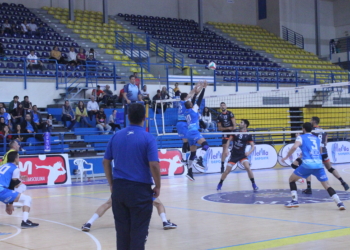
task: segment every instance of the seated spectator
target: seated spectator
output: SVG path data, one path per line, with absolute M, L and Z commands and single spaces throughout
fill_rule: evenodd
M 38 110 L 37 106 L 35 104 L 31 113 L 31 114 L 33 122 L 35 123 L 38 129 L 43 129 L 44 125 L 42 119 L 41 113 Z
M 77 54 L 74 49 L 74 47 L 72 47 L 71 46 L 70 51 L 68 54 L 68 64 L 70 64 L 72 66 L 76 66 L 77 64 Z
M 17 141 L 20 146 L 21 143 L 20 142 L 24 141 L 23 135 L 21 135 L 21 125 L 19 124 L 16 125 L 13 135 L 14 134 L 12 137 L 12 139 Z
M 4 47 L 2 43 L 0 43 L 0 56 L 5 56 L 4 49 Z
M 0 117 L 0 132 L 5 125 L 6 127 L 5 118 L 4 117 Z
M 44 122 L 44 126 L 43 130 L 46 132 L 52 133 L 50 132 L 52 132 L 53 124 L 53 117 L 50 113 L 49 115 L 48 113 L 46 122 Z
M 38 26 L 36 25 L 35 20 L 36 19 L 32 18 L 31 22 L 27 25 L 29 33 L 34 35 L 38 35 L 37 29 L 38 31 Z
M 6 111 L 6 105 L 4 103 L 0 103 L 0 109 L 3 108 L 5 109 L 5 113 Z
M 64 105 L 62 107 L 62 114 L 61 118 L 65 128 L 67 128 L 69 132 L 70 132 L 74 125 L 75 125 L 76 121 L 74 112 L 68 100 L 66 100 Z M 69 127 L 67 127 L 67 121 L 69 121 L 71 122 Z
M 111 100 L 113 102 L 113 106 L 115 106 L 115 102 L 113 98 L 113 93 L 110 89 L 110 86 L 108 85 L 107 84 L 104 90 L 103 89 L 103 93 L 102 102 L 107 105 L 108 105 L 109 100 Z
M 138 73 L 136 72 L 134 72 L 133 75 L 135 78 L 135 84 L 140 90 L 140 79 L 138 77 Z
M 91 55 L 89 54 L 93 54 L 93 58 L 96 59 L 97 57 L 97 52 L 94 52 L 96 51 L 92 48 L 91 47 L 87 53 L 86 51 L 86 58 L 87 58 Z
M 77 63 L 80 65 L 86 65 L 86 58 L 87 58 L 85 54 L 84 55 L 84 50 L 81 48 L 80 47 L 79 53 L 77 55 Z
M 28 96 L 24 96 L 24 100 L 21 102 L 23 106 L 24 111 L 23 116 L 25 117 L 26 114 L 30 114 L 32 110 L 32 104 L 29 100 L 29 97 Z
M 150 100 L 149 96 L 149 92 L 147 92 L 147 87 L 148 86 L 144 85 L 140 92 L 141 92 L 142 98 L 144 101 L 148 101 Z
M 102 107 L 100 107 L 100 109 L 98 113 L 96 115 L 96 127 L 102 132 L 106 131 L 105 134 L 108 134 L 111 129 L 111 126 L 107 124 L 106 115 L 104 112 L 104 108 Z
M 28 33 L 28 29 L 27 25 L 28 25 L 26 20 L 24 20 L 24 21 L 21 25 L 21 30 L 22 34 L 27 34 Z
M 16 127 L 16 125 L 21 124 L 23 121 L 24 111 L 22 103 L 18 103 L 18 104 L 16 108 L 12 110 L 11 114 L 12 118 L 13 127 Z
M 173 90 L 175 94 L 175 96 L 180 96 L 181 92 L 178 86 L 178 83 L 175 83 L 175 88 Z
M 103 92 L 104 94 L 103 90 L 100 89 L 100 85 L 97 85 L 97 89 L 95 89 L 92 91 L 92 95 L 96 97 L 95 98 L 98 104 L 103 98 Z
M 170 98 L 170 96 L 165 86 L 163 86 L 161 92 L 161 100 L 171 99 Z M 164 103 L 164 106 L 167 108 L 170 104 L 171 103 Z M 164 111 L 165 113 L 165 110 Z
M 11 26 L 13 34 L 21 34 L 21 26 L 20 25 L 12 24 Z
M 47 32 L 45 27 L 44 27 L 42 23 L 39 25 L 38 31 L 37 29 L 37 32 L 39 36 L 43 36 L 46 35 Z
M 7 19 L 6 19 L 4 23 L 2 25 L 2 36 L 4 33 L 11 34 L 12 36 L 13 32 L 12 27 L 10 23 L 9 23 Z
M 24 141 L 26 141 L 29 139 L 27 138 L 33 137 L 40 141 L 44 141 L 43 136 L 42 134 L 38 134 L 37 135 L 38 131 L 36 124 L 32 121 L 32 118 L 30 114 L 26 114 L 25 116 L 25 120 L 22 122 L 21 127 L 22 132 Z
M 108 123 L 112 128 L 112 129 L 114 132 L 116 127 L 117 128 L 120 130 L 121 129 L 120 124 L 117 123 L 117 119 L 116 118 L 117 114 L 117 110 L 113 110 L 112 114 L 109 116 Z
M 3 117 L 5 121 L 5 124 L 9 126 L 11 128 L 12 128 L 11 117 L 11 115 L 10 114 L 6 112 L 4 107 L 0 108 L 0 117 Z
M 207 130 L 204 132 L 208 132 L 211 127 L 214 132 L 215 130 L 215 124 L 212 120 L 212 116 L 210 111 L 209 111 L 208 107 L 205 107 L 202 114 L 202 117 L 201 117 L 204 123 L 205 127 L 204 129 Z
M 97 102 L 96 103 L 95 98 L 96 97 L 92 96 L 90 97 L 91 101 L 89 101 L 87 105 L 87 109 L 90 120 L 91 121 L 92 121 L 92 117 L 97 114 L 99 110 L 99 106 Z
M 164 102 L 163 105 L 160 103 L 156 103 L 157 100 L 162 100 L 161 97 L 161 91 L 159 90 L 157 90 L 157 94 L 152 98 L 153 102 L 154 112 L 156 112 L 156 114 L 161 114 L 162 112 L 162 105 L 163 107 L 163 111 L 165 114 L 166 109 L 166 105 Z
M 89 71 L 96 71 L 97 60 L 94 58 L 93 53 L 90 53 L 87 59 L 86 60 L 86 64 Z
M 88 127 L 92 127 L 89 123 L 87 119 L 88 116 L 87 111 L 84 105 L 83 101 L 79 101 L 78 106 L 76 108 L 75 115 L 76 113 L 76 118 L 77 122 L 82 122 L 82 124 L 86 124 Z
M 118 101 L 119 103 L 123 103 L 123 105 L 125 100 L 124 97 L 124 89 L 125 85 L 120 91 Z
M 12 137 L 10 129 L 8 125 L 4 125 L 6 126 L 3 126 L 0 132 L 0 142 L 3 142 L 5 138 L 7 144 L 8 143 L 12 140 Z
M 31 73 L 33 71 L 33 67 L 35 69 L 40 69 L 40 71 L 43 71 L 43 64 L 38 58 L 36 54 L 35 56 L 35 51 L 33 50 L 31 50 L 27 57 L 27 66 Z
M 10 102 L 8 111 L 11 113 L 13 110 L 14 108 L 15 110 L 20 102 L 19 101 L 18 102 L 19 98 L 16 94 L 16 96 L 14 96 L 12 101 Z
M 54 46 L 52 51 L 50 53 L 50 58 L 48 59 L 52 60 L 56 60 L 58 64 L 64 64 L 66 63 L 64 58 L 63 58 L 61 53 L 58 49 L 58 46 Z M 53 61 L 52 61 L 50 62 L 55 62 Z

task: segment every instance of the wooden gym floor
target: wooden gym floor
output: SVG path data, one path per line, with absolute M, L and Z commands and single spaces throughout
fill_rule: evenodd
M 279 195 L 279 201 L 290 201 L 288 178 L 293 169 L 285 168 L 281 169 L 260 170 L 254 171 L 256 182 L 261 191 L 254 193 L 247 175 L 244 171 L 234 172 L 230 174 L 225 182 L 221 193 L 234 191 L 247 190 L 241 197 L 241 201 L 248 204 L 236 204 L 207 201 L 201 197 L 216 193 L 216 186 L 220 178 L 220 174 L 195 175 L 196 181 L 191 183 L 183 176 L 162 179 L 162 188 L 160 198 L 166 208 L 168 219 L 177 224 L 178 228 L 174 230 L 163 230 L 161 220 L 155 209 L 151 220 L 149 237 L 145 249 L 189 250 L 200 249 L 289 249 L 349 249 L 350 235 L 350 201 L 344 202 L 348 210 L 339 211 L 334 202 L 330 202 L 326 194 L 316 189 L 321 189 L 321 185 L 313 177 L 314 194 L 307 199 L 309 204 L 301 204 L 299 208 L 287 209 L 281 204 L 276 204 L 274 193 Z M 0 250 L 38 249 L 43 250 L 115 249 L 115 235 L 114 222 L 111 209 L 105 215 L 94 223 L 90 233 L 81 232 L 80 227 L 90 218 L 97 208 L 109 198 L 109 188 L 104 180 L 98 180 L 93 183 L 63 187 L 48 188 L 44 187 L 28 189 L 25 193 L 33 197 L 32 211 L 29 218 L 41 225 L 37 228 L 20 230 L 21 210 L 16 208 L 14 215 L 10 216 L 5 213 L 5 205 L 0 204 Z M 343 164 L 334 166 L 342 176 L 344 180 L 350 182 L 350 165 Z M 339 181 L 332 176 L 328 175 L 330 182 L 336 190 L 344 191 Z M 260 202 L 264 199 L 270 199 L 269 204 L 251 204 Z M 221 197 L 224 202 L 230 200 L 219 194 L 211 197 Z M 350 199 L 345 192 L 340 196 L 346 199 Z M 298 189 L 304 188 L 306 184 L 299 184 Z M 321 193 L 321 198 L 312 198 Z M 323 200 L 329 202 L 319 203 Z

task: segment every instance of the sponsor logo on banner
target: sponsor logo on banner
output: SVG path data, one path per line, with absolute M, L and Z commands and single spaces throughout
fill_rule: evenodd
M 185 170 L 184 166 L 182 162 L 182 154 L 180 150 L 176 149 L 161 149 L 159 150 L 158 151 L 158 155 L 160 163 L 160 171 L 162 176 L 166 175 L 167 176 L 181 175 L 184 174 L 184 170 Z
M 346 163 L 350 162 L 350 142 L 346 141 L 341 141 L 337 142 L 331 142 L 327 143 L 327 145 L 328 157 L 329 157 L 331 162 L 334 163 Z
M 300 148 L 298 147 L 295 151 L 286 161 L 282 161 L 283 158 L 287 156 L 288 153 L 294 144 L 295 143 L 290 143 L 281 148 L 278 154 L 278 160 L 279 164 L 283 166 L 288 167 L 298 158 L 302 156 L 302 153 Z
M 68 160 L 67 155 L 40 155 L 36 156 L 30 156 L 20 157 L 19 169 L 22 175 L 27 175 L 27 180 L 22 182 L 29 186 L 34 185 L 48 185 L 67 184 L 71 184 L 70 172 Z
M 251 169 L 261 169 L 272 168 L 276 165 L 277 161 L 277 153 L 273 146 L 266 144 L 258 144 L 260 145 L 255 145 L 255 148 L 253 152 L 247 157 L 250 164 Z M 244 168 L 243 164 L 239 162 L 238 165 L 239 168 L 244 169 Z M 250 145 L 246 147 L 246 152 L 247 152 L 251 149 Z

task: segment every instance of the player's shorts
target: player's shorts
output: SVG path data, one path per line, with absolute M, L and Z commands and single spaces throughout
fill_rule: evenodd
M 247 156 L 245 155 L 232 155 L 232 152 L 229 160 L 228 163 L 228 165 L 232 167 L 237 163 L 239 162 L 242 163 L 246 161 L 248 161 Z
M 226 144 L 230 137 L 230 135 L 228 134 L 223 134 L 222 137 L 222 145 Z
M 199 140 L 203 137 L 199 131 L 197 130 L 191 130 L 187 132 L 186 137 L 188 140 L 190 146 L 196 145 L 198 140 Z
M 8 204 L 14 202 L 14 201 L 20 193 L 13 190 L 12 190 L 5 188 L 1 191 L 0 192 L 0 201 L 6 204 Z
M 329 181 L 328 180 L 328 178 L 323 167 L 319 169 L 313 169 L 305 168 L 303 164 L 296 169 L 295 168 L 294 174 L 302 178 L 307 178 L 311 175 L 313 175 L 321 182 Z
M 183 121 L 178 121 L 180 122 L 177 122 L 176 126 L 178 135 L 181 139 L 185 139 L 186 138 L 187 130 L 188 132 L 188 127 L 187 122 Z
M 328 153 L 324 153 L 323 155 L 322 153 L 322 159 L 323 163 L 330 162 L 330 160 L 328 156 Z

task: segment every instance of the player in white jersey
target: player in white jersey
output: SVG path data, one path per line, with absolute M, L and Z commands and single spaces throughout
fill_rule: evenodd
M 318 131 L 316 132 L 311 133 L 316 136 L 320 139 L 321 143 L 322 153 L 322 160 L 324 165 L 330 173 L 340 181 L 346 192 L 349 188 L 349 185 L 344 181 L 337 170 L 332 167 L 330 160 L 328 156 L 327 147 L 328 137 L 327 133 L 322 130 L 319 126 L 320 121 L 319 117 L 312 117 L 310 121 L 313 127 L 313 131 L 314 130 Z M 303 193 L 308 194 L 312 194 L 311 183 L 311 175 L 307 180 L 307 189 L 303 190 Z M 298 166 L 302 164 L 302 162 L 301 158 L 297 158 L 292 164 L 292 168 L 296 169 Z
M 296 181 L 301 178 L 307 178 L 311 175 L 314 175 L 321 183 L 324 188 L 325 188 L 340 210 L 345 210 L 345 206 L 341 201 L 335 190 L 330 186 L 326 173 L 322 164 L 322 160 L 321 153 L 322 153 L 321 142 L 319 138 L 311 133 L 312 129 L 312 124 L 307 122 L 303 124 L 303 130 L 304 134 L 298 136 L 294 144 L 286 156 L 281 160 L 285 161 L 293 154 L 298 147 L 300 147 L 302 154 L 302 163 L 293 173 L 289 178 L 292 201 L 285 204 L 285 207 L 290 208 L 295 207 L 299 207 L 299 203 L 298 201 Z

